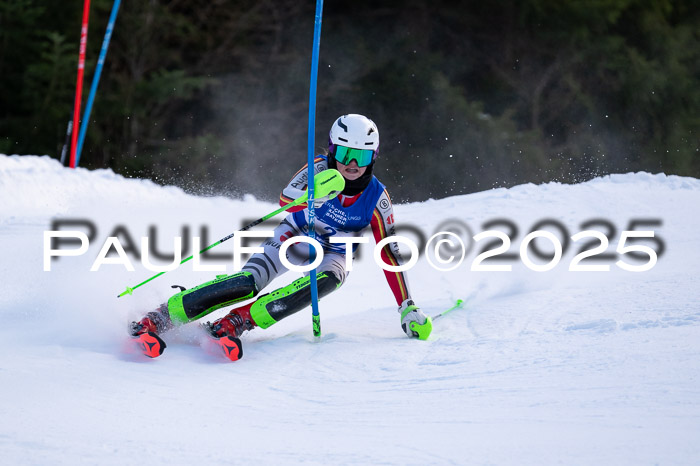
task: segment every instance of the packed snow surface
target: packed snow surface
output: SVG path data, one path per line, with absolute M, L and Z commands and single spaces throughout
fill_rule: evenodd
M 212 352 L 196 323 L 165 334 L 168 347 L 162 358 L 148 359 L 134 352 L 126 337 L 126 325 L 174 294 L 173 285 L 194 286 L 224 272 L 194 271 L 192 261 L 117 300 L 119 293 L 153 275 L 140 261 L 141 237 L 150 236 L 160 252 L 173 254 L 173 237 L 205 236 L 208 245 L 278 206 L 248 198 L 199 197 L 139 179 L 126 179 L 106 170 L 67 169 L 48 157 L 0 155 L 0 388 L 0 454 L 3 464 L 418 464 L 698 464 L 700 456 L 700 179 L 644 173 L 612 175 L 576 185 L 526 185 L 394 207 L 399 233 L 415 241 L 450 229 L 463 239 L 467 252 L 463 263 L 451 271 L 436 271 L 424 255 L 408 273 L 413 298 L 426 314 L 436 315 L 462 298 L 466 305 L 436 320 L 429 341 L 409 340 L 400 329 L 396 304 L 380 268 L 372 261 L 373 240 L 364 246 L 346 285 L 320 302 L 323 338 L 313 342 L 310 310 L 305 310 L 265 330 L 257 329 L 243 336 L 244 358 L 234 364 Z M 566 244 L 560 264 L 545 272 L 533 271 L 519 256 L 523 238 L 545 219 L 541 227 Z M 44 233 L 57 225 L 60 230 L 79 230 L 90 234 L 90 246 L 84 255 L 52 259 L 50 271 L 44 271 Z M 644 273 L 621 270 L 618 259 L 637 267 L 650 260 L 616 252 L 623 230 L 653 230 L 655 236 L 621 245 L 644 245 L 658 253 L 657 265 Z M 511 266 L 512 271 L 471 271 L 477 255 L 502 243 L 493 237 L 476 242 L 471 237 L 492 228 L 510 236 L 509 259 L 482 263 Z M 585 260 L 580 264 L 609 266 L 610 271 L 568 271 L 576 253 L 601 244 L 590 237 L 574 242 L 570 237 L 584 230 L 598 230 L 610 239 L 602 260 Z M 135 270 L 110 262 L 90 271 L 109 235 L 119 237 Z M 200 262 L 202 266 L 219 265 L 233 273 L 229 241 L 210 251 L 222 258 Z M 535 265 L 549 262 L 533 255 L 533 247 L 552 256 L 552 241 L 540 237 L 527 250 Z M 291 271 L 273 283 L 267 292 L 300 276 Z M 442 250 L 442 257 L 460 256 L 458 249 Z M 281 216 L 261 228 L 272 229 Z

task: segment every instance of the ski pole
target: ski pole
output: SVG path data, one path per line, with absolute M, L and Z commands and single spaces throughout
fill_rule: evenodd
M 345 182 L 343 176 L 336 169 L 327 169 L 316 175 L 316 189 L 319 196 L 316 200 L 324 199 L 328 200 L 335 197 L 339 193 L 343 191 L 345 186 Z M 201 250 L 199 255 L 235 236 L 236 233 L 245 231 L 291 208 L 307 202 L 308 198 L 308 192 L 305 192 L 302 196 L 290 203 L 258 219 L 237 231 L 225 237 Z M 132 287 L 127 287 L 126 290 L 117 296 L 118 298 L 128 294 L 132 294 L 135 289 L 166 273 L 165 270 Z M 192 259 L 194 255 L 181 260 L 180 265 Z
M 433 321 L 456 309 L 461 308 L 463 307 L 464 301 L 461 299 L 457 299 L 457 300 L 454 306 L 446 310 L 431 318 Z
M 273 217 L 282 212 L 306 202 L 307 198 L 307 194 L 301 195 L 301 197 L 269 214 L 266 215 L 256 220 L 237 231 L 223 238 L 201 250 L 198 254 L 201 254 L 226 241 L 235 236 L 236 233 L 245 231 Z M 132 295 L 134 290 L 162 275 L 166 273 L 166 270 L 153 276 L 134 286 L 130 287 L 127 286 L 126 290 L 117 296 L 118 298 L 127 294 Z M 195 256 L 191 255 L 180 262 L 181 265 L 190 260 Z

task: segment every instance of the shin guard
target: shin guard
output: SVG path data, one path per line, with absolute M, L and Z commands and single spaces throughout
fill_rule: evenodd
M 176 294 L 169 299 L 167 305 L 170 318 L 174 324 L 182 324 L 196 320 L 220 308 L 231 305 L 257 296 L 258 290 L 252 275 L 248 272 L 240 272 L 229 276 L 223 275 L 211 281 Z
M 295 281 L 287 286 L 261 296 L 257 299 L 250 309 L 250 314 L 255 324 L 262 328 L 267 328 L 280 320 L 301 310 L 311 304 L 310 276 L 306 276 Z M 317 276 L 318 295 L 320 299 L 340 287 L 341 282 L 333 273 L 323 272 Z

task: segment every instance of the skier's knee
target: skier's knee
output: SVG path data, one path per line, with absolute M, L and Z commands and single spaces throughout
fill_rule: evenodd
M 338 286 L 340 286 L 344 283 L 346 279 L 349 274 L 345 269 L 344 265 L 334 261 L 333 262 L 325 263 L 318 269 L 317 274 L 317 280 L 321 280 L 324 275 L 329 277 L 331 276 L 338 282 Z
M 317 287 L 319 296 L 321 297 L 325 296 L 333 291 L 337 289 L 343 284 L 343 280 L 333 271 L 327 271 L 320 273 L 317 277 Z

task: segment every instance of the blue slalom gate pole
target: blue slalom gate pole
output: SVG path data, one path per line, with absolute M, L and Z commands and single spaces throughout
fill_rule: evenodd
M 316 96 L 320 42 L 323 4 L 323 0 L 317 0 L 316 5 L 312 59 L 310 82 L 309 109 L 308 134 L 308 197 L 309 227 L 308 234 L 309 238 L 315 239 L 314 187 L 315 129 Z M 312 302 L 312 313 L 313 333 L 315 338 L 321 338 L 320 317 L 318 303 L 317 276 L 315 268 L 310 273 L 310 286 Z M 310 261 L 313 262 L 315 258 L 315 250 L 313 245 L 309 245 L 310 249 Z
M 111 12 L 95 72 L 92 82 L 89 96 L 87 102 L 82 120 L 78 137 L 75 166 L 77 167 L 79 162 L 92 107 L 106 56 L 121 1 L 122 0 L 115 0 Z

